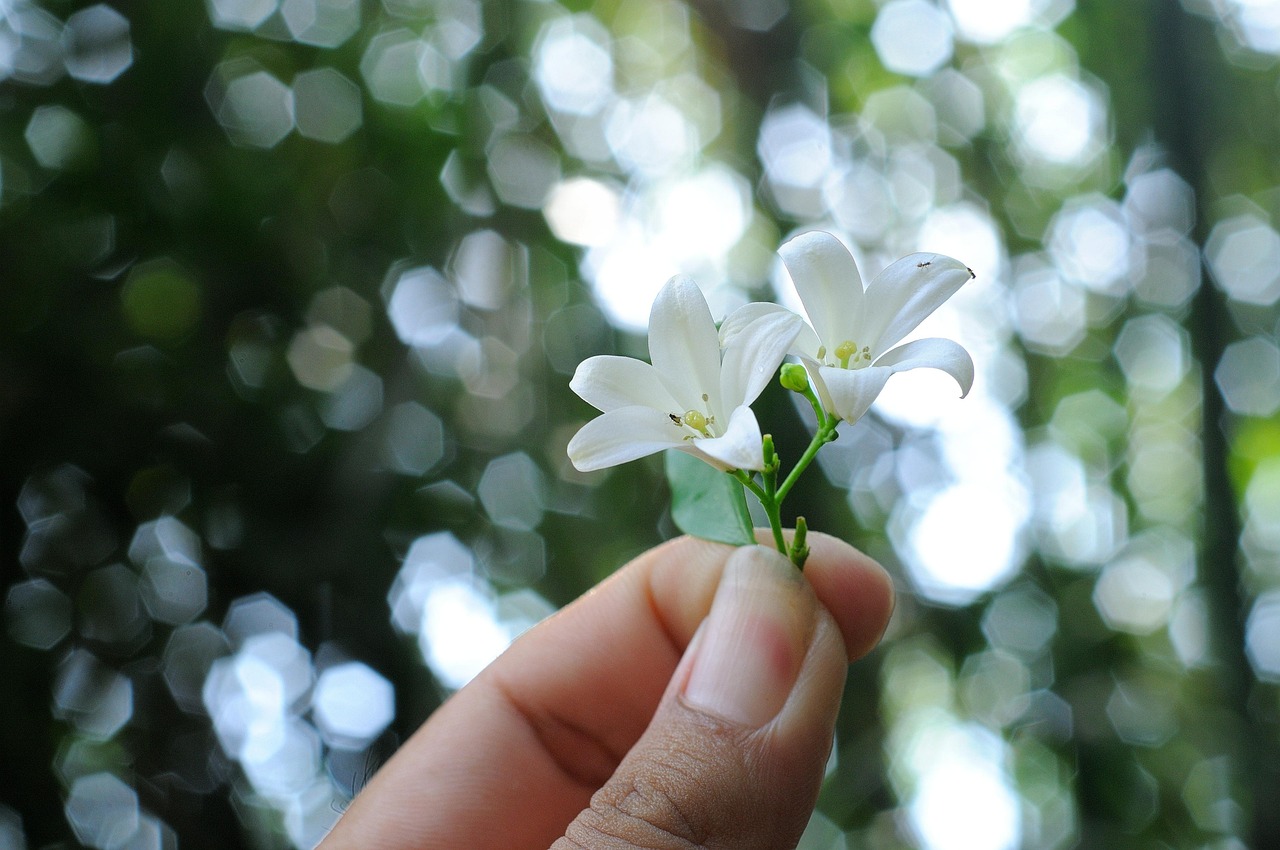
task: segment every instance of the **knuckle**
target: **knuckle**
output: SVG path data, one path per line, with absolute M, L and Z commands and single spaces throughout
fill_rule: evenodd
M 593 796 L 590 807 L 572 824 L 566 836 L 578 846 L 594 848 L 643 848 L 647 850 L 703 850 L 717 833 L 717 810 L 714 780 L 709 781 L 708 764 L 694 752 L 668 752 L 658 762 L 650 762 L 643 771 L 619 775 Z

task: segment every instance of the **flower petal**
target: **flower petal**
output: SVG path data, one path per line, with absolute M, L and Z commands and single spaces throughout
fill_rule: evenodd
M 638 405 L 679 414 L 685 410 L 672 397 L 655 368 L 649 364 L 634 358 L 610 355 L 599 355 L 587 359 L 578 365 L 569 387 L 588 403 L 600 410 L 606 412 L 622 407 Z
M 753 411 L 744 405 L 736 408 L 731 415 L 725 432 L 721 437 L 696 439 L 691 442 L 694 453 L 718 468 L 726 470 L 740 469 L 759 470 L 764 466 L 761 431 Z
M 823 366 L 820 370 L 821 378 L 831 399 L 834 412 L 843 419 L 852 424 L 864 415 L 883 389 L 887 380 L 893 373 L 892 368 L 872 366 L 854 370 Z
M 877 275 L 868 287 L 865 296 L 865 309 L 858 328 L 858 345 L 870 345 L 873 362 L 913 330 L 974 275 L 961 261 L 943 255 L 918 253 L 897 260 Z
M 812 358 L 802 354 L 800 358 L 810 378 L 811 383 L 825 411 L 834 413 L 835 409 L 834 404 L 821 372 L 824 365 Z
M 618 465 L 665 449 L 684 445 L 684 431 L 673 424 L 663 412 L 647 407 L 631 406 L 614 409 L 588 422 L 576 433 L 567 446 L 567 453 L 575 468 L 584 472 Z
M 766 302 L 751 302 L 735 310 L 720 325 L 719 336 L 722 349 L 727 348 L 737 336 L 758 319 L 777 313 L 792 313 L 786 308 L 777 304 Z M 798 355 L 815 356 L 821 343 L 814 330 L 807 323 L 803 322 L 789 352 Z
M 651 360 L 670 392 L 681 405 L 680 413 L 688 409 L 702 410 L 708 405 L 712 412 L 719 410 L 719 389 L 720 349 L 718 333 L 705 298 L 696 283 L 687 276 L 674 276 L 660 291 L 651 309 L 649 336 Z M 700 397 L 703 393 L 709 395 L 705 404 Z
M 951 375 L 961 387 L 961 398 L 968 395 L 974 379 L 974 364 L 967 350 L 954 341 L 940 338 L 927 338 L 910 342 L 889 351 L 874 363 L 874 368 L 885 367 L 897 372 L 924 367 L 939 369 Z
M 863 308 L 864 296 L 862 280 L 853 257 L 846 247 L 832 234 L 820 231 L 812 231 L 798 235 L 781 246 L 778 251 L 791 277 L 811 323 L 822 343 L 832 349 L 851 337 Z
M 725 407 L 737 407 L 754 401 L 774 376 L 796 337 L 806 325 L 800 317 L 785 310 L 764 312 L 739 331 L 731 335 L 729 342 L 725 348 L 721 372 L 721 399 Z

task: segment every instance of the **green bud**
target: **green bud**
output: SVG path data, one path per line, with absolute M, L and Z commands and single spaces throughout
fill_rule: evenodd
M 800 393 L 806 392 L 809 388 L 808 376 L 804 366 L 797 364 L 784 364 L 780 371 L 780 383 L 785 389 Z

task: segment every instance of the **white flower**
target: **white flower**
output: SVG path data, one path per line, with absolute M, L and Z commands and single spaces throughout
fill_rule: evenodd
M 893 373 L 921 367 L 937 368 L 950 374 L 959 384 L 962 397 L 968 394 L 974 378 L 973 360 L 963 347 L 949 339 L 929 338 L 896 345 L 974 275 L 960 261 L 939 254 L 917 253 L 894 262 L 864 287 L 853 257 L 840 241 L 828 233 L 816 231 L 799 235 L 778 248 L 813 327 L 802 328 L 792 351 L 803 360 L 826 409 L 853 423 L 865 413 Z M 752 304 L 734 314 L 720 329 L 726 343 L 763 316 L 785 309 L 774 305 Z
M 774 311 L 734 323 L 739 329 L 736 340 L 722 351 L 718 333 L 705 299 L 697 285 L 689 278 L 675 277 L 663 287 L 652 306 L 649 329 L 649 346 L 652 364 L 628 357 L 601 355 L 581 362 L 569 386 L 603 414 L 582 427 L 570 442 L 566 451 L 577 470 L 586 471 L 612 466 L 670 448 L 686 451 L 723 470 L 743 469 L 756 470 L 763 468 L 762 437 L 758 422 L 749 407 L 775 373 L 803 324 L 799 317 Z

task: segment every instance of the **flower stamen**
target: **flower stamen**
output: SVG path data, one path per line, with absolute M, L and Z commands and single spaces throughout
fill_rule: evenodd
M 684 413 L 683 418 L 685 425 L 704 434 L 706 433 L 707 419 L 704 414 L 696 410 L 690 409 Z

